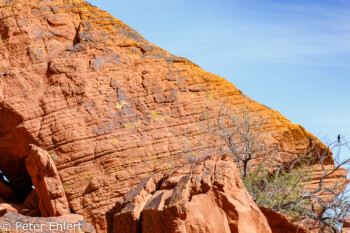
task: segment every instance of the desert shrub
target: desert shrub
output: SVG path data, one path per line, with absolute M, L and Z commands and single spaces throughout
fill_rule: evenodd
M 223 104 L 216 114 L 206 111 L 202 126 L 203 130 L 222 139 L 228 148 L 221 153 L 229 154 L 236 163 L 245 187 L 255 201 L 257 205 L 272 209 L 286 215 L 295 222 L 309 229 L 317 229 L 321 232 L 339 232 L 350 210 L 349 195 L 343 192 L 347 182 L 341 179 L 337 182 L 325 183 L 325 179 L 344 167 L 349 165 L 350 159 L 341 160 L 340 152 L 342 148 L 349 151 L 349 144 L 343 138 L 327 144 L 327 148 L 321 148 L 311 143 L 309 149 L 301 154 L 296 154 L 287 161 L 279 158 L 277 145 L 273 146 L 268 144 L 269 135 L 264 131 L 264 126 L 270 119 L 262 118 L 257 110 L 251 109 L 245 104 L 238 110 L 232 110 Z M 329 163 L 331 151 L 335 152 L 334 166 Z M 317 168 L 318 179 L 312 179 L 316 172 L 313 168 Z

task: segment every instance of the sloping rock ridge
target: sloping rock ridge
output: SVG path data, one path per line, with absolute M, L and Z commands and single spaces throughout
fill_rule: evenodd
M 0 0 L 0 170 L 9 180 L 8 185 L 13 190 L 0 193 L 2 198 L 24 200 L 33 192 L 31 174 L 41 174 L 26 166 L 26 158 L 33 153 L 31 145 L 35 145 L 47 151 L 57 168 L 59 178 L 64 190 L 56 189 L 58 203 L 45 204 L 46 208 L 61 205 L 64 210 L 62 214 L 67 212 L 66 198 L 71 211 L 81 215 L 99 231 L 104 232 L 113 228 L 114 206 L 122 200 L 124 195 L 150 175 L 181 167 L 185 160 L 181 154 L 190 146 L 193 155 L 202 151 L 215 150 L 217 141 L 203 131 L 199 125 L 206 109 L 214 108 L 224 102 L 233 108 L 238 108 L 248 102 L 262 118 L 266 119 L 265 130 L 269 136 L 267 143 L 278 149 L 279 162 L 283 163 L 295 159 L 297 155 L 313 147 L 323 150 L 327 149 L 320 141 L 300 126 L 293 124 L 279 113 L 250 99 L 225 79 L 206 72 L 187 59 L 175 56 L 149 42 L 131 28 L 109 14 L 81 0 Z M 342 179 L 346 182 L 345 172 L 341 171 L 327 178 L 330 183 L 334 179 Z M 333 159 L 329 156 L 328 165 L 332 167 Z M 44 194 L 39 201 L 43 210 Z M 3 179 L 1 185 L 7 182 Z
M 311 233 L 310 231 L 305 229 L 300 225 L 293 223 L 284 216 L 277 212 L 273 210 L 265 208 L 266 207 L 259 207 L 262 212 L 266 218 L 271 229 L 273 233 Z

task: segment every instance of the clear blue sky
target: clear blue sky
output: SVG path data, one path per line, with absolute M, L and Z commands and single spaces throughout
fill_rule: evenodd
M 339 133 L 350 140 L 350 0 L 291 0 L 287 1 L 275 0 L 122 0 L 90 0 L 92 4 L 105 10 L 132 27 L 140 33 L 149 41 L 179 56 L 186 57 L 208 71 L 226 78 L 246 94 L 252 98 L 279 111 L 293 122 L 300 124 L 321 139 L 326 136 L 335 140 Z

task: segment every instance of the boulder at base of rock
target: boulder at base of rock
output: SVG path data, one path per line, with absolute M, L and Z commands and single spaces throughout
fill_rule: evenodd
M 238 171 L 233 161 L 229 159 L 222 159 L 216 156 L 197 164 L 188 165 L 180 169 L 163 176 L 161 175 L 155 175 L 146 179 L 124 197 L 124 202 L 116 205 L 117 212 L 114 217 L 114 233 L 133 233 L 140 232 L 147 233 L 178 232 L 195 233 L 193 232 L 222 233 L 236 232 L 243 233 L 266 233 L 271 231 L 267 221 L 265 217 L 256 205 L 246 190 L 239 176 Z
M 271 229 L 273 233 L 308 233 L 311 232 L 307 230 L 300 226 L 289 221 L 286 217 L 275 211 L 261 206 L 260 205 L 260 209 L 265 216 Z
M 350 216 L 348 216 L 343 223 L 342 230 L 341 232 L 344 233 L 350 233 Z
M 48 152 L 34 145 L 30 145 L 30 155 L 26 159 L 26 163 L 28 171 L 32 178 L 33 183 L 35 187 L 36 192 L 39 198 L 39 208 L 42 216 L 44 217 L 65 215 L 70 213 L 70 208 L 59 176 L 55 165 L 53 161 Z
M 4 200 L 0 198 L 0 217 L 5 215 L 7 213 L 18 213 L 20 208 L 18 205 L 10 203 L 8 203 Z
M 8 213 L 2 218 L 0 218 L 0 224 L 2 227 L 6 227 L 6 231 L 15 233 L 34 232 L 48 232 L 52 233 L 65 232 L 72 232 L 91 233 L 96 232 L 92 225 L 86 222 L 81 215 L 71 214 L 58 217 L 46 218 L 39 218 L 27 217 L 20 214 L 12 213 Z

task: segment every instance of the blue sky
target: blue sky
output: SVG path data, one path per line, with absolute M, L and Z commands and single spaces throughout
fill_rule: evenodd
M 90 0 L 91 3 L 110 13 L 135 29 L 149 41 L 176 55 L 188 58 L 207 71 L 224 77 L 253 99 L 277 110 L 293 122 L 303 125 L 306 129 L 320 138 L 327 137 L 335 140 L 339 133 L 350 140 L 350 0 L 292 0 L 288 1 L 266 0 L 143 0 Z

